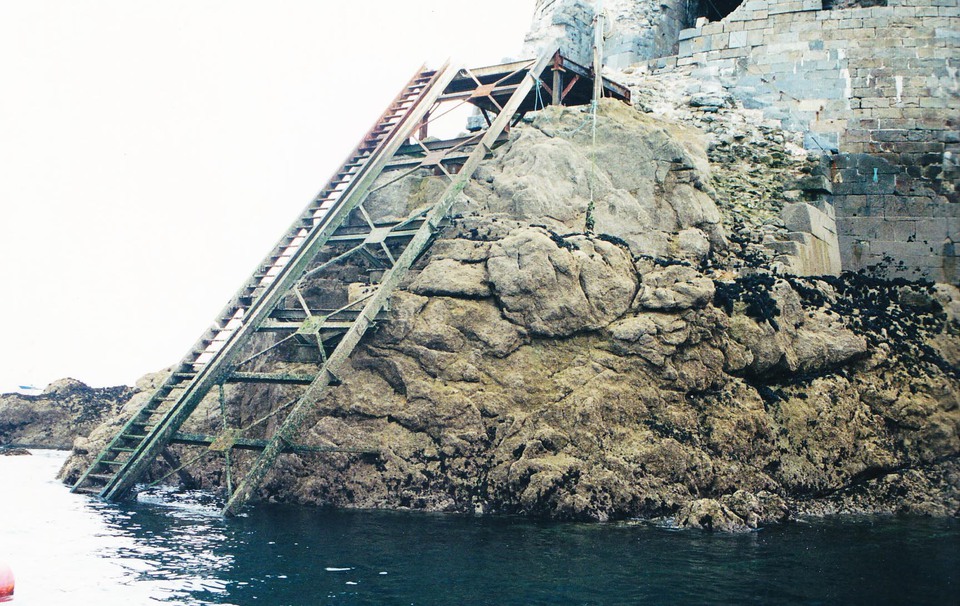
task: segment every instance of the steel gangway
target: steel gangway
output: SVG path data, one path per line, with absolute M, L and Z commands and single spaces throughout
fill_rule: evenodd
M 179 461 L 166 449 L 173 444 L 197 446 L 226 457 L 227 498 L 223 514 L 237 513 L 283 452 L 326 452 L 377 453 L 374 447 L 303 446 L 294 437 L 315 403 L 339 383 L 343 367 L 367 330 L 381 317 L 389 298 L 418 257 L 424 252 L 481 161 L 487 157 L 522 113 L 536 108 L 535 87 L 547 86 L 541 76 L 549 66 L 567 70 L 554 50 L 534 60 L 516 62 L 504 70 L 457 70 L 447 63 L 434 71 L 421 66 L 314 199 L 308 204 L 225 307 L 145 404 L 124 424 L 72 486 L 72 491 L 93 494 L 110 501 L 122 498 L 147 474 L 160 456 L 172 467 Z M 179 431 L 205 398 L 219 389 L 221 404 L 226 383 L 256 383 L 298 386 L 299 394 L 285 405 L 273 432 L 260 438 L 245 437 L 241 428 L 226 426 L 214 436 Z M 399 221 L 375 222 L 365 204 L 389 170 L 405 174 L 428 167 L 445 180 L 445 188 L 432 204 Z M 361 262 L 378 268 L 368 294 L 337 309 L 319 309 L 308 304 L 299 288 L 312 276 L 347 263 Z M 309 373 L 249 368 L 251 361 L 277 345 L 250 353 L 263 333 L 280 333 L 282 343 L 294 336 L 317 347 L 315 369 Z M 488 128 L 445 144 L 436 144 L 425 138 L 428 124 L 440 114 L 442 102 L 470 103 L 483 109 Z M 232 482 L 230 452 L 236 448 L 260 452 L 236 483 Z M 299 309 L 291 309 L 285 301 L 300 301 Z M 555 72 L 553 86 L 559 91 Z

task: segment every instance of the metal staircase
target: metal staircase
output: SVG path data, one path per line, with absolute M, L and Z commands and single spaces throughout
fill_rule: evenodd
M 416 259 L 423 253 L 480 162 L 488 155 L 518 114 L 531 108 L 534 87 L 544 85 L 541 76 L 552 61 L 556 67 L 559 55 L 551 51 L 535 61 L 518 62 L 505 71 L 455 70 L 446 65 L 435 71 L 420 68 L 317 196 L 313 199 L 205 332 L 141 409 L 128 420 L 71 489 L 111 500 L 122 498 L 162 455 L 170 467 L 180 467 L 178 459 L 167 450 L 172 443 L 203 448 L 200 457 L 211 453 L 225 457 L 227 499 L 224 514 L 236 513 L 283 452 L 375 452 L 375 449 L 298 445 L 294 438 L 314 403 L 339 382 L 337 377 L 366 330 L 378 319 L 389 297 Z M 278 384 L 301 391 L 290 401 L 274 407 L 275 430 L 259 439 L 243 435 L 251 428 L 228 427 L 223 391 L 226 383 Z M 435 203 L 399 221 L 375 221 L 364 204 L 370 194 L 407 175 L 428 168 L 448 183 Z M 484 132 L 446 142 L 428 142 L 425 135 L 442 102 L 471 103 L 496 116 Z M 375 276 L 366 293 L 334 308 L 321 308 L 301 292 L 309 281 L 326 272 L 340 271 L 351 263 L 354 272 Z M 219 388 L 223 424 L 218 436 L 179 432 L 207 395 Z M 311 372 L 291 372 L 284 367 L 265 369 L 257 365 L 291 343 L 316 351 Z M 260 450 L 235 487 L 232 480 L 231 453 L 235 449 Z
M 275 308 L 280 299 L 302 274 L 307 264 L 362 199 L 386 162 L 417 128 L 455 73 L 447 64 L 435 71 L 420 68 L 316 197 L 307 206 L 240 289 L 221 311 L 213 325 L 203 334 L 146 404 L 127 422 L 75 484 L 72 490 L 93 493 L 107 499 L 118 499 L 138 480 L 210 389 L 222 379 L 244 344 Z

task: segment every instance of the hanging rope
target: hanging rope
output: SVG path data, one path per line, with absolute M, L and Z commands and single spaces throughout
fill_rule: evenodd
M 590 119 L 592 123 L 592 139 L 590 156 L 591 160 L 591 172 L 588 180 L 589 198 L 585 220 L 585 231 L 590 234 L 595 226 L 595 220 L 593 215 L 595 208 L 595 186 L 597 179 L 596 150 L 597 144 L 597 116 L 599 101 L 602 91 L 602 72 L 604 28 L 604 19 L 602 10 L 602 0 L 597 0 L 594 19 L 594 86 L 590 114 Z

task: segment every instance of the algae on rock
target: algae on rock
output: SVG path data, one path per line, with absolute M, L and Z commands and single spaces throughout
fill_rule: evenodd
M 613 102 L 600 104 L 597 147 L 581 127 L 587 115 L 575 108 L 548 108 L 514 131 L 511 140 L 477 171 L 448 224 L 391 301 L 390 318 L 365 336 L 337 387 L 319 402 L 297 439 L 307 444 L 378 445 L 380 457 L 284 454 L 257 493 L 262 500 L 364 508 L 409 508 L 476 513 L 514 513 L 568 520 L 664 516 L 688 526 L 738 531 L 784 520 L 790 513 L 831 511 L 906 511 L 955 516 L 960 508 L 960 417 L 957 363 L 960 346 L 957 290 L 905 283 L 865 283 L 863 277 L 795 278 L 757 267 L 736 275 L 745 266 L 730 245 L 714 196 L 706 147 L 697 130 L 667 123 Z M 424 205 L 439 181 L 420 171 L 379 189 L 372 213 L 396 219 Z M 276 386 L 260 393 L 235 387 L 226 395 L 249 419 L 265 413 L 284 395 Z M 193 471 L 195 483 L 215 489 L 224 482 L 217 464 Z M 119 420 L 76 447 L 76 455 L 93 453 Z M 323 298 L 326 286 L 319 279 L 304 287 L 305 296 Z M 596 209 L 593 233 L 584 233 L 590 200 Z M 69 479 L 82 465 L 79 455 L 63 471 Z

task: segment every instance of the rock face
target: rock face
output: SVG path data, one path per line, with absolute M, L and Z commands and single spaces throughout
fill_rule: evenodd
M 634 0 L 603 0 L 602 7 L 605 20 L 604 63 L 608 67 L 621 68 L 645 60 L 677 53 L 680 29 L 692 26 L 697 16 L 697 7 L 694 3 L 672 0 L 649 2 Z M 549 46 L 558 44 L 566 56 L 584 65 L 592 64 L 593 24 L 597 2 L 593 0 L 538 0 L 530 29 L 525 40 L 524 49 L 528 55 L 535 56 Z
M 365 336 L 336 389 L 320 402 L 296 439 L 304 444 L 378 447 L 380 456 L 284 454 L 258 491 L 259 499 L 328 506 L 519 514 L 573 520 L 661 517 L 689 527 L 735 531 L 779 522 L 798 512 L 889 511 L 957 516 L 960 509 L 960 293 L 954 288 L 852 275 L 801 278 L 772 272 L 766 258 L 754 259 L 747 239 L 729 240 L 715 200 L 706 148 L 697 132 L 651 119 L 626 107 L 604 103 L 598 122 L 598 146 L 579 128 L 587 116 L 575 109 L 551 108 L 515 131 L 512 140 L 478 171 L 455 216 L 391 301 L 390 318 Z M 401 216 L 418 207 L 437 182 L 419 173 L 378 191 L 382 216 Z M 249 390 L 234 386 L 226 394 L 248 419 L 261 418 L 285 398 L 282 386 Z M 124 412 L 77 445 L 63 475 L 71 479 L 119 426 Z M 218 462 L 192 470 L 194 483 L 216 489 L 223 481 Z M 322 294 L 322 282 L 304 288 Z
M 958 294 L 953 288 L 873 281 L 854 275 L 837 278 L 785 278 L 762 273 L 724 281 L 689 266 L 631 256 L 628 245 L 580 234 L 561 237 L 547 228 L 479 215 L 454 220 L 405 290 L 393 297 L 392 319 L 366 338 L 339 387 L 321 403 L 297 440 L 310 444 L 377 445 L 380 457 L 284 455 L 259 492 L 260 499 L 342 507 L 406 508 L 477 513 L 511 513 L 565 519 L 668 518 L 683 526 L 735 532 L 774 523 L 800 512 L 887 511 L 956 515 L 960 506 L 957 457 L 960 447 Z M 266 413 L 264 394 L 236 394 L 252 417 Z M 195 474 L 200 485 L 218 486 L 220 472 L 214 465 Z
M 506 151 L 477 171 L 479 184 L 470 185 L 466 192 L 471 201 L 459 209 L 463 214 L 477 213 L 544 225 L 560 233 L 590 230 L 616 237 L 628 243 L 633 255 L 663 256 L 700 261 L 713 249 L 724 249 L 727 244 L 720 213 L 713 199 L 704 141 L 695 131 L 638 113 L 622 103 L 603 100 L 597 120 L 597 145 L 593 145 L 591 117 L 580 108 L 548 108 L 540 113 L 528 128 L 524 128 Z
M 910 285 L 863 285 L 854 277 L 827 280 L 790 278 L 715 282 L 691 268 L 630 259 L 625 248 L 589 236 L 553 237 L 542 227 L 499 225 L 504 235 L 482 243 L 487 255 L 470 261 L 491 294 L 479 298 L 473 285 L 460 296 L 399 293 L 395 298 L 394 319 L 364 344 L 339 390 L 320 404 L 316 418 L 301 438 L 308 443 L 378 443 L 383 455 L 374 461 L 347 457 L 285 457 L 260 492 L 261 498 L 350 507 L 406 507 L 430 510 L 538 515 L 562 519 L 605 519 L 638 516 L 672 516 L 680 525 L 727 530 L 754 528 L 802 511 L 877 510 L 956 515 L 960 502 L 957 482 L 960 416 L 956 367 L 957 323 L 946 311 L 957 295 Z M 469 249 L 477 244 L 471 234 L 484 231 L 483 220 L 462 219 L 449 229 L 440 250 Z M 450 257 L 432 257 L 420 275 L 433 275 L 430 265 L 452 266 Z M 860 289 L 877 291 L 852 302 L 843 299 Z M 870 323 L 887 325 L 888 335 L 866 328 Z
M 0 444 L 17 444 L 34 447 L 69 449 L 77 436 L 84 436 L 119 411 L 121 405 L 130 398 L 134 390 L 125 387 L 91 388 L 81 382 L 71 379 L 63 379 L 50 384 L 40 395 L 0 394 Z

